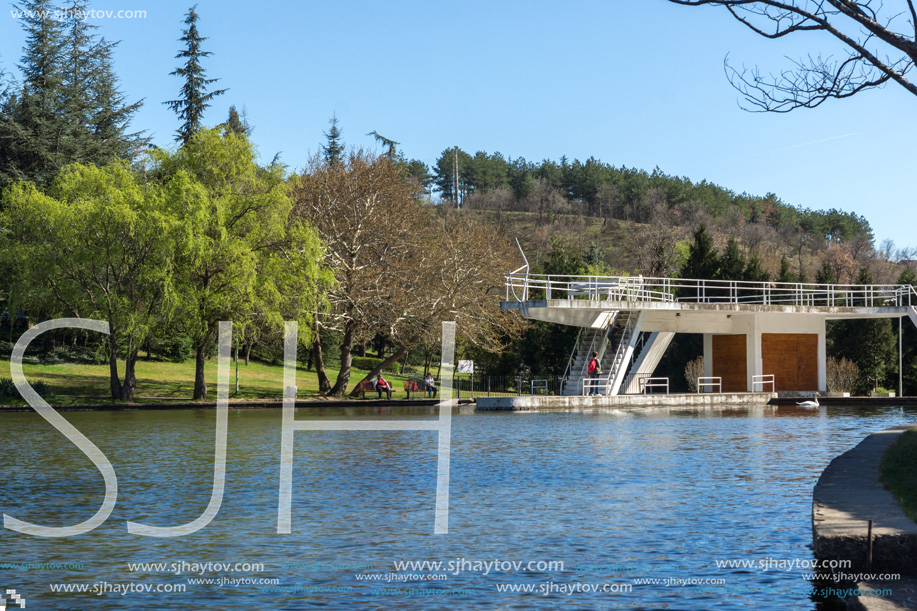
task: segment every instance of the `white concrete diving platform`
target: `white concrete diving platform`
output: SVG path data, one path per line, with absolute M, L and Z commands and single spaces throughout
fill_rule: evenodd
M 565 372 L 565 395 L 583 395 L 591 388 L 604 395 L 637 394 L 654 385 L 652 374 L 676 332 L 703 334 L 704 374 L 719 392 L 826 392 L 826 322 L 830 320 L 909 317 L 917 326 L 917 291 L 910 285 L 859 285 L 726 281 L 663 278 L 536 275 L 523 268 L 506 275 L 506 300 L 501 303 L 502 309 L 518 311 L 525 318 L 581 328 Z M 587 380 L 586 367 L 593 352 L 598 352 L 602 373 L 597 379 Z

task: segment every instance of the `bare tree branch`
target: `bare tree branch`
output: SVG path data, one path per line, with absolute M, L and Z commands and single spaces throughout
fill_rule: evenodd
M 790 60 L 794 67 L 764 77 L 758 69 L 734 68 L 726 59 L 723 64 L 730 83 L 742 94 L 745 103 L 739 103 L 746 110 L 758 112 L 786 112 L 798 108 L 814 108 L 828 99 L 844 99 L 867 89 L 879 87 L 890 81 L 896 82 L 912 94 L 917 95 L 917 85 L 906 76 L 917 60 L 917 13 L 912 0 L 906 0 L 913 34 L 907 35 L 895 31 L 895 24 L 903 20 L 904 11 L 883 14 L 884 4 L 875 9 L 871 0 L 668 0 L 675 4 L 690 6 L 723 6 L 735 19 L 760 36 L 770 39 L 776 39 L 799 32 L 825 31 L 847 47 L 847 56 L 837 59 L 830 55 L 811 54 L 803 60 Z

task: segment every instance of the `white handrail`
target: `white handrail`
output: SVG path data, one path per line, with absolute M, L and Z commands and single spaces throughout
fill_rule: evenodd
M 707 280 L 619 276 L 585 276 L 529 274 L 526 266 L 506 275 L 507 295 L 511 294 L 519 301 L 526 301 L 533 291 L 540 291 L 548 299 L 580 299 L 623 302 L 636 301 L 781 305 L 847 307 L 900 307 L 917 304 L 917 291 L 912 285 L 866 285 Z M 522 300 L 516 289 L 522 289 Z
M 642 386 L 642 394 L 646 394 L 647 388 L 656 387 L 665 388 L 665 394 L 669 394 L 669 377 L 649 377 L 647 378 L 642 378 L 640 382 Z
M 701 390 L 703 387 L 710 386 L 712 392 L 712 387 L 714 386 L 718 387 L 717 393 L 722 393 L 722 378 L 718 376 L 702 376 L 697 378 L 697 393 L 706 392 Z
M 764 385 L 769 384 L 771 385 L 771 392 L 775 392 L 775 383 L 773 374 L 767 374 L 763 375 L 752 375 L 752 392 L 755 392 L 755 387 L 760 384 L 761 388 L 761 392 L 764 392 Z

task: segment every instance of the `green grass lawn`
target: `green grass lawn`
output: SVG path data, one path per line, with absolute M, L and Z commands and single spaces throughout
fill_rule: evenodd
M 898 500 L 906 514 L 917 523 L 917 430 L 912 429 L 904 432 L 896 442 L 884 454 L 881 465 L 881 481 L 886 488 L 891 491 Z
M 108 365 L 63 364 L 47 365 L 23 364 L 23 371 L 30 382 L 42 381 L 52 386 L 53 395 L 47 399 L 53 405 L 93 403 L 110 399 Z M 180 363 L 149 361 L 138 361 L 136 365 L 136 383 L 135 402 L 154 402 L 158 399 L 177 399 L 190 400 L 192 396 L 195 366 L 193 360 Z M 230 398 L 282 398 L 283 380 L 283 368 L 253 361 L 250 365 L 239 364 L 240 394 L 235 396 L 235 362 L 230 368 Z M 317 373 L 298 368 L 297 375 L 298 397 L 318 396 Z M 215 358 L 207 361 L 205 368 L 209 399 L 216 399 L 217 364 Z M 393 398 L 406 398 L 402 383 L 406 377 L 388 373 L 383 376 L 394 386 Z M 369 372 L 364 370 L 352 369 L 348 391 Z M 0 404 L 21 405 L 25 401 L 5 398 L 0 400 Z M 333 384 L 338 371 L 328 368 L 327 372 Z M 119 372 L 123 380 L 124 363 L 119 362 Z M 0 371 L 0 377 L 10 377 L 8 371 Z M 367 399 L 376 395 L 367 393 Z

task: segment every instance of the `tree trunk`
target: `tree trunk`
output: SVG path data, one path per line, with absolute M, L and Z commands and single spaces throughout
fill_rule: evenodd
M 117 354 L 117 333 L 113 325 L 110 325 L 109 342 L 109 351 L 110 387 L 112 400 L 119 400 L 121 395 L 121 385 L 118 373 Z
M 207 387 L 204 373 L 204 369 L 206 358 L 206 347 L 207 341 L 205 340 L 196 347 L 195 364 L 195 378 L 193 400 L 205 400 L 207 397 Z
M 319 386 L 319 394 L 326 395 L 331 391 L 331 384 L 324 365 L 320 335 L 321 329 L 320 325 L 316 319 L 315 324 L 315 339 L 312 346 L 312 352 L 316 370 Z
M 371 371 L 370 371 L 362 381 L 366 381 L 371 380 L 388 367 L 403 357 L 406 356 L 409 350 L 409 344 L 400 346 L 396 352 L 380 363 Z M 359 395 L 357 384 L 354 388 L 349 396 L 353 398 Z
M 136 385 L 135 370 L 135 366 L 139 351 L 133 351 L 126 356 L 125 377 L 124 382 L 121 386 L 120 391 L 120 400 L 125 401 L 132 401 Z
M 349 321 L 345 326 L 343 336 L 340 347 L 340 369 L 334 385 L 329 392 L 330 396 L 343 397 L 346 391 L 350 376 L 352 360 L 352 347 L 355 323 Z
M 254 340 L 250 340 L 252 341 L 247 342 L 246 346 L 245 355 L 245 363 L 247 367 L 250 363 L 250 359 L 252 348 L 253 348 Z

